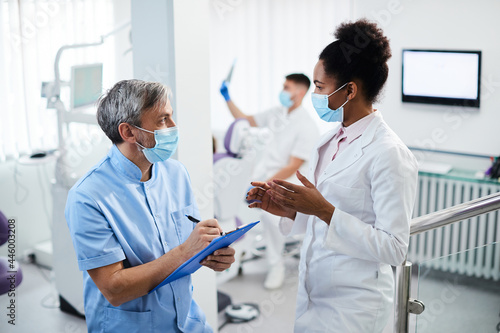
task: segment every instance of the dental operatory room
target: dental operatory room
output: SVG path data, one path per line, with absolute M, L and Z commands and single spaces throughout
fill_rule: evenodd
M 500 41 L 499 0 L 0 0 L 0 333 L 169 332 L 206 333 L 392 333 L 500 333 Z

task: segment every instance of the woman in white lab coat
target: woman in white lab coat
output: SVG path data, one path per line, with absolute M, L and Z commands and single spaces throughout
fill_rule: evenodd
M 314 70 L 315 91 L 312 96 L 313 104 L 319 116 L 326 121 L 337 122 L 336 126 L 321 139 L 312 155 L 308 178 L 296 173 L 303 186 L 277 180 L 267 183 L 253 181 L 255 188 L 248 192 L 248 198 L 261 200 L 250 205 L 283 217 L 279 226 L 284 234 L 305 233 L 300 259 L 295 332 L 382 332 L 389 318 L 393 305 L 394 281 L 391 266 L 405 262 L 409 239 L 409 227 L 415 195 L 418 174 L 416 160 L 409 150 L 384 121 L 380 112 L 373 109 L 372 104 L 377 98 L 388 76 L 387 61 L 391 54 L 388 40 L 376 25 L 365 20 L 342 24 L 335 33 L 336 40 L 323 50 Z

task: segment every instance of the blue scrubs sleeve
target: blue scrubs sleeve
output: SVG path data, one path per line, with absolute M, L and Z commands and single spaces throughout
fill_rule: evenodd
M 66 205 L 65 217 L 71 234 L 75 251 L 77 256 L 79 269 L 84 271 L 112 264 L 126 259 L 124 252 L 106 218 L 102 213 L 97 203 L 89 196 L 76 188 L 69 193 Z

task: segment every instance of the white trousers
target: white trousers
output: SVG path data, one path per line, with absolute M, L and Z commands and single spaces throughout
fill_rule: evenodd
M 285 242 L 285 236 L 282 235 L 279 229 L 279 225 L 280 217 L 273 215 L 262 210 L 260 218 L 262 223 L 263 223 L 264 237 L 266 244 L 266 254 L 268 261 L 269 267 L 279 264 L 283 264 L 283 253 Z

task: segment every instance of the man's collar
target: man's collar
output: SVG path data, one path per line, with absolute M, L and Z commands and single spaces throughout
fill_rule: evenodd
M 142 172 L 140 168 L 134 163 L 125 156 L 118 148 L 115 144 L 111 148 L 110 152 L 108 154 L 111 162 L 116 169 L 123 174 L 129 178 L 135 181 L 140 182 L 142 176 Z

